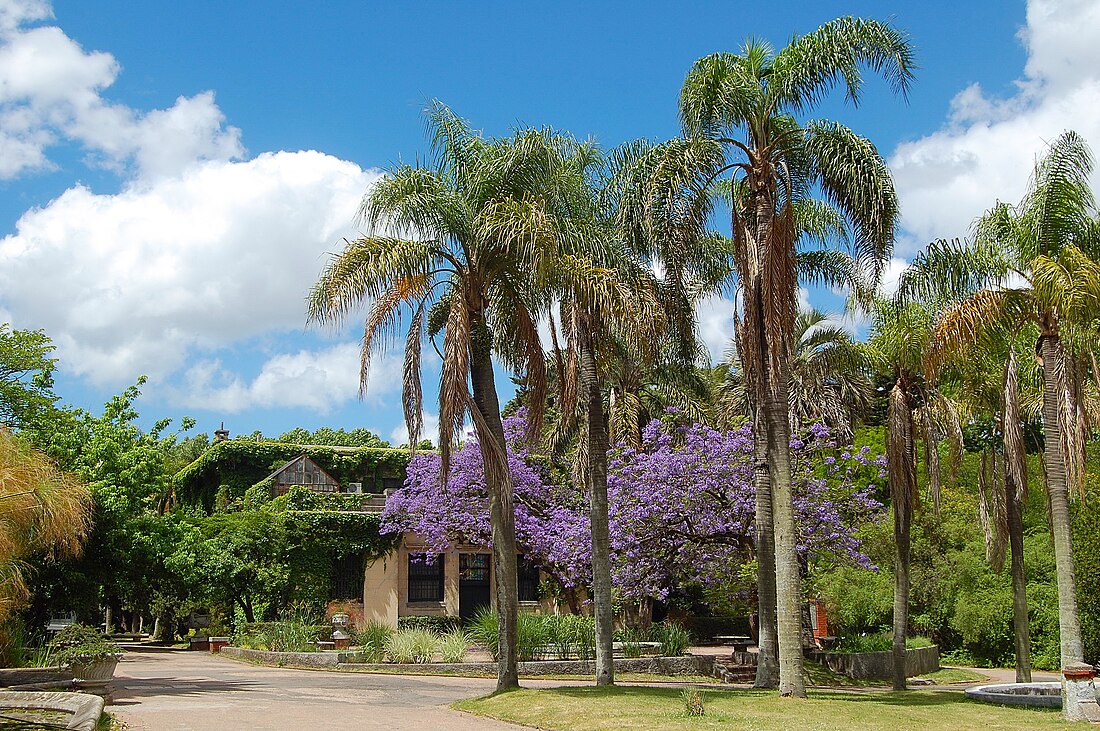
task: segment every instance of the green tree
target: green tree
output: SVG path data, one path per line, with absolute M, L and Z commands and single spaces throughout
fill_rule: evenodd
M 370 234 L 352 242 L 324 269 L 309 296 L 309 321 L 327 324 L 341 320 L 364 301 L 373 301 L 366 320 L 360 384 L 365 388 L 372 348 L 396 330 L 403 308 L 409 311 L 405 348 L 403 401 L 411 445 L 419 441 L 422 426 L 421 341 L 442 334 L 440 393 L 440 449 L 445 469 L 467 413 L 471 416 L 485 463 L 489 491 L 500 635 L 499 690 L 518 686 L 515 651 L 518 598 L 513 498 L 492 360 L 494 353 L 512 370 L 524 373 L 533 394 L 532 425 L 538 429 L 545 390 L 545 361 L 535 318 L 547 305 L 541 297 L 556 260 L 558 232 L 552 213 L 558 209 L 556 184 L 568 162 L 560 145 L 543 133 L 525 130 L 503 139 L 485 139 L 438 101 L 428 111 L 436 159 L 432 165 L 402 165 L 390 170 L 366 195 L 359 213 Z M 383 235 L 384 227 L 398 236 Z
M 30 420 L 53 406 L 57 397 L 52 393 L 54 368 L 57 360 L 49 356 L 54 349 L 52 342 L 42 331 L 12 330 L 6 322 L 0 325 L 0 426 L 5 425 L 20 429 Z
M 833 21 L 804 36 L 796 37 L 778 53 L 766 43 L 750 38 L 739 54 L 719 53 L 698 60 L 687 76 L 680 95 L 680 113 L 692 168 L 691 178 L 673 170 L 674 188 L 702 178 L 695 188 L 708 196 L 713 179 L 728 173 L 731 178 L 732 238 L 742 309 L 738 336 L 743 370 L 754 400 L 754 426 L 760 438 L 757 517 L 762 651 L 757 684 L 772 685 L 775 669 L 772 637 L 777 638 L 780 695 L 804 696 L 798 562 L 792 504 L 789 445 L 788 388 L 798 280 L 796 208 L 816 185 L 841 212 L 854 230 L 853 253 L 873 276 L 880 272 L 892 246 L 897 216 L 897 201 L 889 171 L 872 143 L 839 123 L 798 120 L 840 83 L 853 104 L 860 99 L 864 66 L 882 74 L 898 92 L 905 93 L 912 78 L 912 47 L 904 34 L 886 23 L 847 18 Z
M 958 353 L 989 329 L 1031 322 L 1040 330 L 1035 352 L 1043 367 L 1042 419 L 1044 438 L 1043 461 L 1057 569 L 1062 663 L 1064 667 L 1084 659 L 1075 587 L 1075 573 L 1069 513 L 1069 485 L 1082 485 L 1083 472 L 1078 455 L 1084 453 L 1073 429 L 1065 428 L 1079 416 L 1066 375 L 1068 361 L 1063 338 L 1074 326 L 1095 319 L 1100 290 L 1100 226 L 1089 179 L 1093 169 L 1093 156 L 1082 138 L 1072 131 L 1059 136 L 1036 164 L 1026 195 L 1018 205 L 999 203 L 977 220 L 970 240 L 936 241 L 916 258 L 900 289 L 901 296 L 948 296 L 958 301 L 943 314 L 935 335 L 940 348 Z

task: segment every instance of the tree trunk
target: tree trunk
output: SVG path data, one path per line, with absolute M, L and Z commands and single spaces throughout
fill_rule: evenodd
M 1006 468 L 1005 473 L 1005 493 L 1010 550 L 1011 572 L 1013 595 L 1013 625 L 1016 660 L 1015 665 L 1017 683 L 1031 682 L 1029 623 L 1026 590 L 1026 579 L 1023 552 L 1023 533 L 1022 506 L 1012 471 Z
M 758 641 L 758 659 L 754 688 L 777 688 L 779 683 L 778 645 L 777 633 L 775 544 L 771 486 L 767 458 L 767 442 L 763 404 L 759 404 L 754 421 L 755 459 L 754 481 L 756 490 L 755 501 L 755 541 L 757 565 Z
M 908 624 L 908 603 L 910 583 L 910 544 L 912 509 L 907 501 L 894 501 L 894 519 L 896 550 L 895 585 L 894 589 L 892 659 L 893 668 L 892 685 L 894 690 L 906 690 L 906 643 Z
M 596 635 L 596 682 L 598 686 L 612 685 L 614 681 L 613 650 L 613 624 L 607 483 L 608 428 L 604 410 L 591 329 L 592 322 L 581 322 L 579 335 L 580 374 L 585 396 L 588 446 L 587 453 L 586 478 L 590 492 L 590 511 L 592 542 L 593 591 Z
M 903 371 L 898 376 L 889 396 L 887 445 L 888 463 L 888 476 L 894 520 L 894 533 L 896 552 L 893 612 L 892 667 L 892 684 L 894 690 L 906 690 L 906 642 L 908 626 L 908 611 L 911 525 L 915 500 L 916 480 L 915 449 L 912 406 L 908 393 L 909 379 Z
M 489 498 L 498 617 L 498 646 L 499 650 L 497 692 L 519 687 L 517 663 L 518 584 L 518 572 L 512 487 L 510 477 L 506 472 L 499 480 L 490 479 L 488 466 L 494 458 L 491 450 L 494 443 L 502 454 L 506 448 L 491 356 L 491 335 L 483 319 L 473 317 L 471 327 L 470 366 L 473 401 L 483 420 L 488 433 L 476 433 L 486 470 Z
M 779 657 L 779 691 L 781 696 L 806 697 L 803 674 L 803 654 L 801 630 L 801 612 L 800 577 L 790 460 L 790 435 L 789 430 L 786 373 L 784 368 L 781 376 L 769 385 L 769 398 L 766 407 L 768 458 L 772 494 L 775 539 L 777 634 Z
M 1054 547 L 1058 594 L 1061 666 L 1065 667 L 1083 661 L 1083 646 L 1075 590 L 1075 579 L 1068 497 L 1066 461 L 1068 456 L 1064 454 L 1059 408 L 1057 371 L 1061 366 L 1064 355 L 1057 335 L 1045 329 L 1042 340 L 1043 378 L 1044 393 L 1042 413 L 1044 433 L 1043 461 L 1050 506 L 1050 516 Z

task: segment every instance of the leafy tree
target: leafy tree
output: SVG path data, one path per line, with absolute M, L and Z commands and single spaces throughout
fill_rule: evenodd
M 484 139 L 445 106 L 436 101 L 428 111 L 436 158 L 431 165 L 399 166 L 389 171 L 366 195 L 359 213 L 371 234 L 351 242 L 322 272 L 309 297 L 309 321 L 325 323 L 340 321 L 364 301 L 373 301 L 366 320 L 360 384 L 365 387 L 373 347 L 395 333 L 403 308 L 410 310 L 405 348 L 403 401 L 411 445 L 419 441 L 422 426 L 421 345 L 425 334 L 433 340 L 442 332 L 439 449 L 446 474 L 453 446 L 468 413 L 471 417 L 488 473 L 500 631 L 499 690 L 518 686 L 515 651 L 518 598 L 513 497 L 492 360 L 494 353 L 511 369 L 525 374 L 534 393 L 532 426 L 539 427 L 545 382 L 545 362 L 536 322 L 537 313 L 545 309 L 544 286 L 556 260 L 558 229 L 555 219 L 560 174 L 570 166 L 559 142 L 537 131 L 522 131 L 503 139 Z M 398 236 L 383 235 L 383 226 Z
M 1068 131 L 1053 142 L 1044 156 L 1037 161 L 1026 195 L 1017 206 L 999 203 L 977 220 L 971 240 L 934 241 L 916 260 L 901 284 L 900 296 L 953 297 L 958 302 L 945 313 L 935 332 L 939 348 L 959 353 L 990 328 L 1012 327 L 1021 322 L 1033 322 L 1040 330 L 1035 352 L 1043 367 L 1042 419 L 1044 438 L 1043 460 L 1058 573 L 1062 666 L 1082 661 L 1083 649 L 1075 587 L 1075 573 L 1069 511 L 1069 485 L 1082 485 L 1082 447 L 1075 430 L 1064 428 L 1079 416 L 1068 379 L 1064 336 L 1076 326 L 1095 318 L 1100 300 L 1100 225 L 1090 180 L 1094 158 L 1081 136 Z
M 760 552 L 760 614 L 763 637 L 758 685 L 772 685 L 775 670 L 773 637 L 778 638 L 779 694 L 805 696 L 802 674 L 801 613 L 790 472 L 788 400 L 789 366 L 796 309 L 798 230 L 796 208 L 807 200 L 815 184 L 841 212 L 854 231 L 853 255 L 872 276 L 880 273 L 892 245 L 897 217 L 896 196 L 888 169 L 871 142 L 836 122 L 798 120 L 840 83 L 850 102 L 857 103 L 862 89 L 862 66 L 883 74 L 898 92 L 905 93 L 912 78 L 912 47 L 903 33 L 888 24 L 846 17 L 831 22 L 775 51 L 766 43 L 750 38 L 739 54 L 719 53 L 698 60 L 685 79 L 680 98 L 680 113 L 689 154 L 682 155 L 690 172 L 670 165 L 671 190 L 690 184 L 707 196 L 715 179 L 729 172 L 735 268 L 742 307 L 738 335 L 743 370 L 752 395 L 760 465 L 766 465 L 757 480 L 759 543 L 775 545 L 775 560 L 766 549 Z M 770 602 L 773 569 L 777 601 L 773 608 Z M 774 633 L 771 615 L 778 616 Z
M 0 325 L 0 424 L 20 428 L 43 411 L 52 407 L 57 398 L 52 392 L 54 370 L 57 360 L 49 356 L 55 348 L 51 341 L 42 331 L 12 330 L 6 322 Z
M 382 439 L 376 434 L 364 428 L 356 428 L 350 431 L 346 431 L 342 428 L 335 430 L 329 427 L 322 427 L 313 432 L 299 427 L 281 434 L 276 441 L 305 445 L 315 445 L 357 447 L 389 447 L 390 443 Z
M 666 421 L 653 421 L 646 427 L 642 447 L 618 450 L 609 454 L 609 528 L 612 578 L 615 589 L 623 599 L 643 604 L 666 599 L 677 586 L 693 585 L 727 588 L 737 583 L 740 567 L 752 559 L 754 506 L 752 463 L 754 442 L 749 427 L 723 432 L 698 424 L 687 425 L 670 415 Z M 820 560 L 832 566 L 851 565 L 870 566 L 852 532 L 856 527 L 879 516 L 882 505 L 873 499 L 884 476 L 884 460 L 870 456 L 870 448 L 857 451 L 838 448 L 825 429 L 819 426 L 795 442 L 800 553 L 804 561 Z M 566 478 L 567 470 L 554 470 L 544 459 L 530 453 L 524 440 L 524 413 L 504 420 L 509 439 L 509 463 L 516 489 L 515 509 L 518 541 L 522 551 L 560 584 L 574 612 L 580 610 L 575 590 L 591 585 L 593 575 L 591 515 L 584 491 Z M 456 543 L 484 544 L 492 536 L 484 507 L 488 500 L 485 474 L 479 448 L 471 440 L 456 454 L 444 488 L 440 483 L 441 461 L 437 454 L 418 454 L 410 464 L 407 485 L 390 497 L 382 517 L 383 530 L 390 533 L 415 532 L 436 552 Z

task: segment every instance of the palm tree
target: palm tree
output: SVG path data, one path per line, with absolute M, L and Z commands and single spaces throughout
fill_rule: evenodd
M 448 470 L 452 447 L 469 413 L 484 460 L 489 495 L 499 623 L 498 690 L 518 686 L 515 648 L 518 596 L 513 496 L 493 367 L 494 353 L 512 370 L 523 373 L 532 394 L 531 422 L 533 438 L 540 424 L 545 388 L 545 360 L 537 329 L 537 314 L 545 308 L 544 293 L 556 259 L 558 230 L 552 213 L 560 208 L 558 183 L 567 164 L 560 141 L 543 132 L 522 131 L 503 139 L 484 139 L 444 105 L 435 101 L 427 111 L 436 159 L 432 165 L 400 165 L 390 170 L 365 196 L 359 214 L 369 234 L 352 242 L 324 268 L 308 299 L 309 321 L 337 323 L 365 301 L 372 301 L 364 329 L 360 387 L 365 390 L 373 345 L 395 333 L 404 308 L 409 313 L 405 344 L 403 398 L 410 445 L 418 444 L 422 425 L 420 371 L 422 337 L 435 341 L 442 332 L 440 392 L 440 449 L 444 473 Z
M 93 502 L 89 490 L 74 477 L 59 470 L 46 455 L 33 449 L 5 427 L 0 427 L 0 628 L 28 596 L 26 581 L 26 559 L 36 552 L 51 551 L 70 556 L 78 555 L 92 525 Z
M 731 178 L 732 235 L 735 265 L 743 310 L 738 334 L 744 374 L 754 399 L 754 427 L 758 436 L 757 519 L 762 647 L 757 684 L 771 684 L 774 666 L 769 637 L 777 637 L 780 695 L 803 696 L 799 577 L 790 472 L 788 400 L 789 364 L 796 311 L 797 263 L 796 207 L 816 184 L 844 215 L 854 231 L 853 254 L 876 279 L 892 246 L 897 216 L 896 196 L 888 169 L 872 143 L 841 124 L 798 119 L 841 82 L 851 103 L 859 102 L 864 66 L 882 74 L 898 92 L 905 94 L 912 78 L 913 50 L 905 35 L 888 24 L 846 17 L 830 22 L 775 52 L 768 44 L 751 38 L 739 54 L 719 53 L 698 60 L 686 77 L 679 101 L 690 172 L 675 172 L 667 191 L 689 186 L 707 196 L 714 180 L 727 173 Z
M 1016 682 L 1031 682 L 1030 640 L 1023 544 L 1023 511 L 1027 498 L 1028 479 L 1023 431 L 1024 411 L 1021 406 L 1022 381 L 1018 356 L 1020 333 L 1015 330 L 990 330 L 965 357 L 958 357 L 950 364 L 959 395 L 971 414 L 989 419 L 994 427 L 982 452 L 982 463 L 979 475 L 979 518 L 986 536 L 987 557 L 996 572 L 1003 566 L 1006 546 L 1009 551 L 1012 589 Z M 926 361 L 926 370 L 938 370 L 949 364 L 939 362 L 945 354 L 942 349 L 932 349 Z
M 937 348 L 958 353 L 991 328 L 1034 322 L 1040 332 L 1034 349 L 1043 371 L 1042 421 L 1044 434 L 1043 467 L 1048 494 L 1058 583 L 1061 664 L 1065 667 L 1084 658 L 1075 590 L 1075 575 L 1069 516 L 1069 485 L 1081 485 L 1079 450 L 1072 425 L 1078 411 L 1067 375 L 1068 358 L 1063 338 L 1074 326 L 1093 321 L 1100 296 L 1100 231 L 1095 200 L 1089 182 L 1094 160 L 1082 137 L 1068 131 L 1054 141 L 1044 156 L 1037 161 L 1027 192 L 1018 206 L 998 203 L 976 222 L 971 240 L 934 241 L 914 262 L 910 272 L 903 278 L 899 296 L 950 296 L 958 300 L 943 316 L 936 330 Z
M 841 443 L 850 443 L 854 435 L 853 429 L 857 416 L 869 409 L 875 388 L 865 372 L 863 353 L 846 330 L 817 309 L 800 311 L 795 321 L 794 350 L 790 364 L 789 405 L 790 428 L 794 434 L 818 422 L 827 425 Z M 727 353 L 727 361 L 720 366 L 724 376 L 718 390 L 716 410 L 718 423 L 725 426 L 752 414 L 751 399 L 737 364 L 739 358 L 735 343 Z
M 867 358 L 882 373 L 887 374 L 887 476 L 893 516 L 896 553 L 893 617 L 893 688 L 898 691 L 906 689 L 906 640 L 908 628 L 908 609 L 911 523 L 919 501 L 916 471 L 916 443 L 919 437 L 924 441 L 926 455 L 937 454 L 931 481 L 934 500 L 938 506 L 938 422 L 949 421 L 955 428 L 950 431 L 957 435 L 957 447 L 961 448 L 961 435 L 955 410 L 941 393 L 929 387 L 924 378 L 923 355 L 929 349 L 934 321 L 934 307 L 920 303 L 898 303 L 892 300 L 877 299 L 871 306 L 873 322 L 869 341 L 866 345 Z

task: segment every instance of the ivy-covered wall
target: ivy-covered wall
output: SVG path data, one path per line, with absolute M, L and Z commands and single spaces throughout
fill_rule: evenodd
M 382 477 L 397 477 L 403 479 L 410 457 L 407 449 L 361 448 L 355 449 L 297 445 L 275 442 L 258 442 L 241 439 L 234 439 L 218 443 L 209 448 L 196 460 L 176 473 L 173 479 L 177 498 L 184 506 L 201 506 L 206 513 L 214 512 L 220 489 L 222 499 L 230 502 L 244 497 L 247 490 L 279 467 L 300 454 L 305 453 L 341 483 L 362 482 L 365 491 L 380 492 Z

